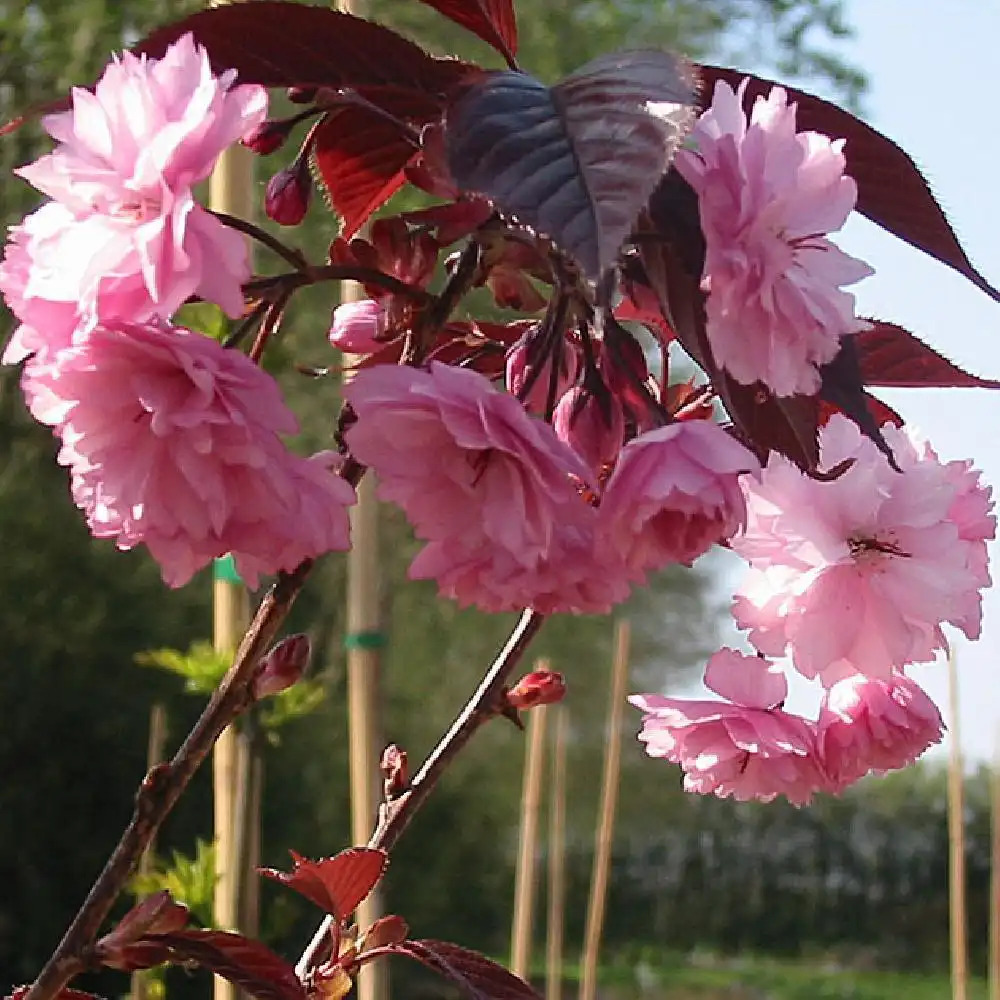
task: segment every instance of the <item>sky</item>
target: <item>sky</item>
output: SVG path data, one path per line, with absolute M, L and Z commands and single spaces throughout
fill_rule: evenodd
M 863 67 L 870 79 L 864 107 L 866 120 L 907 150 L 929 181 L 975 267 L 995 286 L 1000 286 L 1000 117 L 993 84 L 1000 40 L 1000 0 L 848 0 L 847 11 L 858 37 L 842 49 L 847 58 Z M 1000 305 L 951 270 L 855 215 L 836 239 L 845 250 L 874 266 L 876 275 L 854 286 L 859 313 L 900 323 L 956 363 L 978 374 L 1000 379 Z M 996 494 L 1000 494 L 1000 390 L 882 390 L 879 394 L 929 439 L 943 460 L 973 458 Z M 1000 736 L 1000 587 L 985 593 L 982 638 L 974 644 L 953 629 L 958 677 L 960 742 L 968 767 L 994 756 Z M 949 718 L 947 667 L 940 663 L 911 671 Z M 819 689 L 805 681 L 793 684 L 787 708 L 814 715 Z M 1000 582 L 1000 546 L 992 545 L 993 577 Z

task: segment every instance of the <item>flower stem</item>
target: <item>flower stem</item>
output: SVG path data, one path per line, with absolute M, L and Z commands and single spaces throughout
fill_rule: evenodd
M 428 756 L 404 793 L 382 805 L 377 826 L 368 843 L 369 847 L 389 851 L 394 846 L 417 811 L 427 798 L 446 769 L 484 723 L 498 713 L 506 682 L 545 620 L 544 616 L 529 610 L 525 610 L 479 685 L 448 730 Z M 324 947 L 329 941 L 333 918 L 328 916 L 319 927 L 297 963 L 296 972 L 303 980 L 321 958 Z

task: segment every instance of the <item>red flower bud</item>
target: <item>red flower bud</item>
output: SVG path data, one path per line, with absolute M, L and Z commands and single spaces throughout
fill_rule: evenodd
M 288 137 L 297 119 L 283 119 L 263 122 L 242 139 L 242 144 L 259 155 L 268 155 L 281 147 Z
M 265 194 L 265 211 L 268 217 L 282 225 L 290 226 L 299 224 L 305 216 L 312 195 L 312 182 L 304 157 L 295 161 L 291 166 L 280 171 L 273 176 L 268 183 Z
M 259 668 L 252 685 L 253 698 L 257 699 L 276 694 L 290 687 L 299 681 L 307 666 L 311 655 L 311 644 L 308 636 L 304 634 L 297 634 L 282 639 L 267 655 Z
M 560 673 L 546 669 L 539 669 L 531 672 L 521 678 L 507 694 L 507 703 L 515 709 L 527 709 L 542 705 L 559 702 L 564 698 L 566 691 L 564 679 Z

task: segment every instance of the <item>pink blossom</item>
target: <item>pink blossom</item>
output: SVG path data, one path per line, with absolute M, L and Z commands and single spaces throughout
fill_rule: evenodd
M 601 543 L 606 551 L 616 551 L 629 567 L 640 573 L 661 568 L 671 563 L 689 563 L 720 541 L 730 538 L 746 521 L 746 507 L 739 481 L 742 474 L 758 472 L 759 464 L 755 456 L 717 425 L 708 421 L 695 420 L 673 423 L 642 434 L 625 445 L 605 490 L 600 508 Z
M 706 250 L 702 287 L 707 291 L 707 333 L 715 360 L 744 385 L 762 381 L 781 396 L 818 391 L 818 367 L 834 358 L 841 336 L 865 328 L 854 315 L 854 298 L 841 288 L 873 273 L 867 265 L 845 254 L 823 235 L 841 228 L 856 203 L 857 184 L 845 174 L 844 143 L 813 132 L 796 133 L 796 107 L 787 105 L 785 91 L 775 86 L 767 99 L 757 98 L 748 125 L 742 104 L 747 81 L 735 92 L 722 81 L 716 84 L 712 104 L 692 130 L 695 149 L 678 153 L 677 169 L 697 192 Z
M 647 754 L 679 764 L 685 772 L 684 787 L 687 791 L 737 799 L 769 801 L 782 794 L 797 806 L 808 802 L 814 792 L 825 787 L 827 779 L 817 760 L 814 724 L 780 708 L 787 694 L 787 683 L 779 668 L 765 660 L 724 648 L 712 656 L 706 668 L 705 684 L 726 701 L 676 699 L 653 694 L 632 695 L 630 702 L 645 713 L 639 739 L 646 744 Z
M 120 550 L 146 544 L 170 586 L 179 586 L 214 558 L 232 552 L 241 577 L 253 588 L 260 574 L 293 569 L 303 559 L 350 546 L 346 507 L 354 501 L 354 490 L 331 472 L 326 456 L 303 459 L 288 452 L 278 435 L 296 431 L 296 421 L 284 405 L 275 381 L 244 356 L 194 332 L 156 325 L 97 326 L 75 346 L 28 361 L 22 381 L 30 410 L 40 422 L 53 426 L 62 440 L 59 462 L 70 467 L 73 496 L 95 537 L 114 538 Z
M 917 759 L 929 746 L 941 742 L 943 726 L 940 711 L 915 681 L 895 671 L 887 680 L 873 679 L 857 674 L 838 681 L 826 694 L 818 722 L 817 746 L 833 789 L 838 791 L 872 771 L 881 772 L 902 768 Z
M 357 301 L 341 303 L 333 310 L 329 339 L 332 346 L 347 353 L 360 354 L 367 354 L 379 350 L 385 344 L 377 339 L 379 333 L 383 331 L 386 315 L 385 306 L 373 299 L 365 299 Z
M 992 536 L 995 523 L 987 489 L 966 465 L 943 466 L 929 447 L 911 432 L 887 425 L 881 428 L 902 471 L 896 473 L 876 447 L 849 419 L 836 415 L 820 434 L 821 463 L 828 470 L 849 459 L 853 463 L 839 478 L 826 483 L 807 477 L 783 457 L 772 454 L 760 480 L 743 480 L 749 513 L 746 531 L 732 540 L 732 548 L 750 562 L 750 572 L 735 596 L 734 615 L 761 653 L 774 656 L 789 652 L 796 668 L 807 677 L 819 676 L 827 686 L 855 671 L 885 680 L 908 663 L 930 661 L 945 644 L 940 625 L 948 621 L 971 637 L 978 634 L 981 619 L 980 590 L 986 583 L 984 538 Z
M 359 419 L 345 436 L 353 455 L 377 473 L 379 497 L 396 503 L 405 511 L 417 536 L 428 543 L 411 565 L 410 577 L 436 580 L 443 595 L 492 611 L 532 607 L 544 612 L 605 610 L 628 593 L 628 584 L 620 563 L 597 564 L 593 550 L 594 509 L 580 496 L 579 487 L 591 474 L 574 452 L 556 438 L 551 426 L 530 417 L 514 397 L 496 391 L 483 376 L 434 362 L 427 371 L 383 365 L 359 372 L 345 392 Z
M 192 187 L 206 179 L 220 153 L 264 121 L 267 91 L 257 86 L 234 86 L 235 73 L 213 76 L 207 54 L 188 34 L 171 46 L 160 60 L 126 54 L 110 64 L 93 92 L 75 88 L 72 109 L 44 118 L 44 127 L 58 143 L 53 152 L 15 171 L 55 201 L 30 217 L 7 251 L 8 267 L 2 287 L 14 311 L 28 327 L 48 338 L 50 332 L 35 318 L 38 312 L 75 303 L 82 322 L 167 318 L 192 294 L 217 303 L 233 317 L 243 312 L 241 285 L 250 275 L 245 239 L 194 202 Z M 53 335 L 53 346 L 61 346 L 61 335 Z M 23 342 L 13 349 L 15 355 L 26 348 Z
M 505 372 L 507 389 L 513 395 L 521 399 L 528 410 L 540 415 L 544 414 L 549 401 L 549 390 L 551 379 L 553 353 L 544 353 L 537 338 L 531 335 L 538 332 L 536 328 L 527 334 L 523 340 L 512 347 L 507 355 Z M 576 380 L 579 370 L 579 360 L 576 347 L 564 341 L 560 341 L 555 352 L 558 362 L 553 403 L 569 390 Z M 542 357 L 541 363 L 535 364 L 532 359 Z

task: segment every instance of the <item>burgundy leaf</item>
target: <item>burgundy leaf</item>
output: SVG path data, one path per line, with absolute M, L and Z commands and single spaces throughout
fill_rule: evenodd
M 104 999 L 96 995 L 68 987 L 65 987 L 56 994 L 54 1000 L 102 1000 Z M 24 1000 L 30 990 L 31 984 L 15 987 L 10 994 L 6 997 L 6 1000 Z
M 404 942 L 392 948 L 393 953 L 404 955 L 422 963 L 457 984 L 473 1000 L 539 1000 L 539 994 L 527 983 L 502 966 L 478 953 L 448 942 L 424 939 Z
M 496 72 L 471 85 L 447 112 L 446 143 L 449 168 L 460 189 L 489 197 L 501 211 L 547 236 L 577 260 L 587 275 L 595 279 L 613 265 L 621 246 L 688 129 L 693 115 L 694 79 L 685 63 L 663 51 L 642 50 L 600 56 L 550 89 L 523 72 Z
M 404 169 L 418 151 L 400 126 L 361 107 L 345 107 L 327 115 L 315 131 L 312 152 L 313 163 L 333 208 L 343 219 L 342 235 L 347 239 L 405 183 Z
M 193 962 L 228 980 L 247 992 L 263 1000 L 307 1000 L 307 995 L 292 966 L 260 942 L 234 933 L 212 930 L 190 930 L 151 936 L 147 940 L 149 944 L 161 946 L 166 954 L 166 960 L 178 963 Z
M 137 941 L 146 935 L 168 933 L 180 930 L 188 923 L 190 915 L 187 907 L 174 901 L 166 889 L 144 898 L 124 916 L 115 928 L 95 943 L 95 951 L 102 964 L 125 971 L 151 967 L 167 960 L 155 948 L 151 950 Z
M 401 217 L 406 221 L 416 226 L 436 228 L 436 241 L 442 246 L 447 246 L 475 230 L 489 219 L 492 214 L 492 207 L 486 202 L 480 199 L 462 200 L 405 213 Z
M 965 371 L 942 356 L 902 327 L 891 323 L 872 320 L 873 328 L 853 336 L 862 380 L 866 385 L 897 387 L 961 387 L 1000 388 L 1000 381 L 978 377 Z
M 895 143 L 848 112 L 831 103 L 792 87 L 784 87 L 790 100 L 798 104 L 797 122 L 800 129 L 820 132 L 835 138 L 844 138 L 848 172 L 858 184 L 857 210 L 886 230 L 954 269 L 995 300 L 1000 302 L 1000 293 L 973 267 L 927 182 L 909 156 Z M 758 96 L 768 94 L 775 82 L 731 69 L 705 65 L 699 67 L 704 85 L 702 100 L 705 106 L 710 103 L 715 81 L 722 80 L 736 88 L 744 77 L 750 76 L 743 104 L 748 110 Z
M 457 60 L 436 58 L 388 28 L 332 8 L 275 0 L 253 0 L 205 9 L 155 31 L 132 50 L 159 58 L 170 44 L 189 32 L 207 49 L 215 72 L 235 68 L 241 81 L 273 87 L 302 86 L 344 87 L 397 86 L 444 97 L 460 80 L 480 70 Z
M 869 397 L 864 391 L 855 340 L 852 336 L 842 338 L 838 352 L 834 359 L 820 368 L 821 381 L 820 396 L 822 401 L 833 405 L 856 424 L 866 436 L 872 440 L 888 459 L 891 465 L 898 470 L 892 451 L 880 430 L 880 424 L 868 401 Z
M 872 418 L 877 426 L 882 427 L 885 423 L 890 423 L 897 427 L 902 427 L 905 423 L 899 414 L 881 400 L 865 391 L 864 395 L 865 403 Z M 821 399 L 820 406 L 820 425 L 824 426 L 833 414 L 843 412 L 839 407 L 827 401 Z
M 517 47 L 517 29 L 512 0 L 422 0 L 426 5 L 431 7 L 453 22 L 467 29 L 503 55 L 509 65 L 513 65 Z
M 313 861 L 291 852 L 295 867 L 290 874 L 270 869 L 260 869 L 261 874 L 281 882 L 298 892 L 341 921 L 345 921 L 368 895 L 380 879 L 388 863 L 388 857 L 384 851 L 367 848 L 350 848 L 333 857 Z

